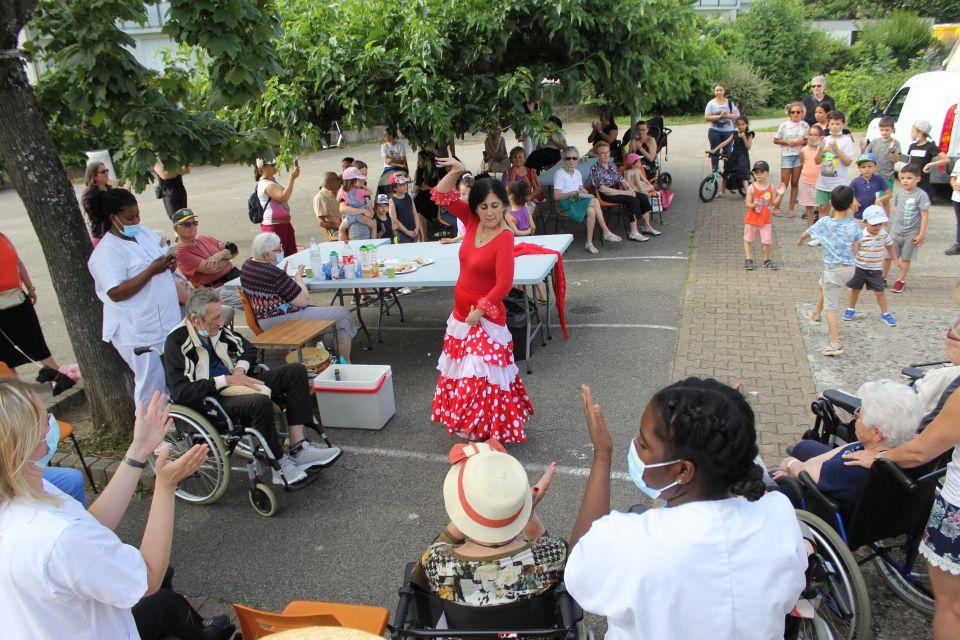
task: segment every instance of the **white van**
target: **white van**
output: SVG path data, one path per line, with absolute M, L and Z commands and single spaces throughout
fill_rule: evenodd
M 933 71 L 913 76 L 906 81 L 883 110 L 875 110 L 867 131 L 867 138 L 871 140 L 879 136 L 879 117 L 890 116 L 896 120 L 894 137 L 899 141 L 904 153 L 911 143 L 910 134 L 913 123 L 919 120 L 926 120 L 933 126 L 929 136 L 953 160 L 949 166 L 934 169 L 931 175 L 931 183 L 948 183 L 952 166 L 960 156 L 960 115 L 957 110 L 960 99 L 960 71 Z

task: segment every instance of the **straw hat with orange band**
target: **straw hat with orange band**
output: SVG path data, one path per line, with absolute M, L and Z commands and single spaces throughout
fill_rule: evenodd
M 509 455 L 497 440 L 454 445 L 449 455 L 452 466 L 446 477 L 443 490 L 445 507 L 452 523 L 468 538 L 488 546 L 512 541 L 523 530 L 529 519 L 533 505 L 533 497 L 525 469 L 513 456 Z

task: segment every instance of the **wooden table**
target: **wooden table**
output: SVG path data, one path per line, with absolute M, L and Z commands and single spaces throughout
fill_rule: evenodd
M 266 330 L 252 338 L 250 342 L 258 348 L 277 348 L 296 349 L 298 354 L 298 360 L 302 365 L 302 350 L 303 346 L 331 328 L 335 326 L 335 321 L 327 320 L 289 320 Z

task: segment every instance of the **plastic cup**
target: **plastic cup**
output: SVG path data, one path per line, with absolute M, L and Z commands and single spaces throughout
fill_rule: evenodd
M 387 267 L 386 272 L 387 278 L 391 278 L 389 279 L 395 278 L 396 274 L 396 268 L 394 267 Z

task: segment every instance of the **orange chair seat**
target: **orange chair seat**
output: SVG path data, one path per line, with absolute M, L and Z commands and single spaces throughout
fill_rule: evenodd
M 72 424 L 57 420 L 59 427 L 59 442 L 62 443 L 73 434 L 73 429 Z
M 298 600 L 290 602 L 281 613 L 264 612 L 238 604 L 233 604 L 244 640 L 257 640 L 273 633 L 286 630 L 317 626 L 330 626 L 357 629 L 383 637 L 389 618 L 389 612 L 386 608 L 371 606 Z

